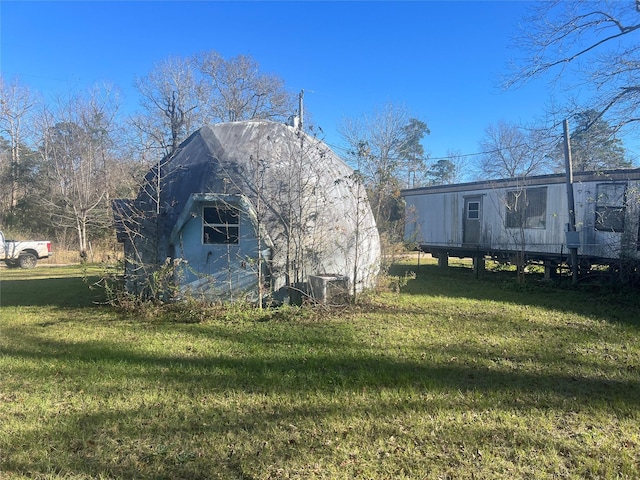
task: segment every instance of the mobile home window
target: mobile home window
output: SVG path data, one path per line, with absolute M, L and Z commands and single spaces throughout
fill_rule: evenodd
M 624 231 L 625 202 L 626 190 L 626 184 L 622 183 L 610 183 L 606 184 L 597 184 L 596 210 L 595 227 L 598 231 L 620 232 Z
M 222 206 L 217 206 L 203 207 L 203 244 L 237 244 L 239 241 L 239 211 L 231 206 L 226 205 Z
M 534 188 L 507 191 L 506 204 L 506 216 L 505 220 L 506 228 L 521 228 L 542 229 L 546 228 L 547 187 L 538 187 Z

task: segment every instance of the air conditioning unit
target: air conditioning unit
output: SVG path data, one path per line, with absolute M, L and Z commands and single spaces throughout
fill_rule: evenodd
M 347 302 L 349 295 L 349 277 L 340 275 L 330 274 L 322 274 L 309 276 L 309 284 L 312 297 L 316 302 L 324 304 L 343 304 Z

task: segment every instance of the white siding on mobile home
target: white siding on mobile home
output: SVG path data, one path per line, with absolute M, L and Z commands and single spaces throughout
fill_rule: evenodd
M 567 185 L 564 175 L 544 175 L 521 180 L 511 179 L 409 189 L 402 192 L 406 203 L 405 240 L 414 243 L 425 251 L 446 253 L 451 256 L 486 255 L 507 255 L 525 251 L 531 259 L 560 258 L 568 253 L 567 234 L 570 220 L 567 196 Z M 574 176 L 575 227 L 579 241 L 578 255 L 592 259 L 638 258 L 640 211 L 640 169 L 597 173 L 581 173 Z

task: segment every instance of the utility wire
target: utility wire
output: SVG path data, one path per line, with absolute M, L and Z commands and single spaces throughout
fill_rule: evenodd
M 487 155 L 501 152 L 504 149 L 494 149 L 490 150 L 481 152 L 462 154 L 453 154 L 448 156 L 438 157 L 429 157 L 426 159 L 435 161 L 442 160 L 448 160 L 452 158 L 471 157 L 476 156 Z M 341 146 L 325 143 L 330 147 L 335 150 L 339 150 L 347 154 L 351 154 L 352 153 L 350 149 Z M 527 146 L 527 144 L 519 144 L 510 148 L 517 148 Z M 402 160 L 402 158 L 398 157 L 387 157 L 391 160 Z

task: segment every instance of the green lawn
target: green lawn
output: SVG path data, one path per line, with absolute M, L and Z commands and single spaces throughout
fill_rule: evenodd
M 533 276 L 525 286 L 517 286 L 512 274 L 494 273 L 477 280 L 468 267 L 443 270 L 432 264 L 393 267 L 398 276 L 408 269 L 418 272 L 399 293 L 378 294 L 363 306 L 334 311 L 299 309 L 260 312 L 237 308 L 193 312 L 193 308 L 140 319 L 95 303 L 100 293 L 89 289 L 81 277 L 98 273 L 77 268 L 40 268 L 30 271 L 0 269 L 0 478 L 84 479 L 95 478 L 182 479 L 387 479 L 640 478 L 640 300 L 631 292 L 613 293 L 600 287 L 563 288 L 541 285 Z

